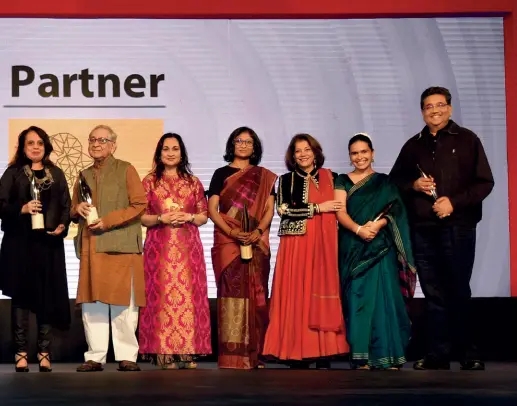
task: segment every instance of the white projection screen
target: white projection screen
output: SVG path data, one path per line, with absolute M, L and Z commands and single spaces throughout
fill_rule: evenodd
M 346 143 L 355 132 L 364 131 L 372 136 L 376 153 L 375 170 L 388 173 L 403 143 L 423 127 L 419 106 L 421 91 L 432 84 L 451 89 L 455 121 L 477 133 L 481 138 L 493 170 L 496 186 L 484 205 L 484 217 L 479 227 L 475 268 L 471 284 L 474 297 L 505 297 L 510 295 L 507 168 L 503 34 L 503 18 L 421 19 L 315 20 L 160 20 L 0 19 L 0 172 L 4 171 L 14 150 L 16 135 L 31 124 L 42 126 L 51 136 L 59 159 L 71 182 L 77 170 L 89 164 L 86 141 L 89 130 L 97 124 L 111 124 L 119 135 L 117 157 L 131 161 L 143 178 L 149 171 L 156 142 L 163 132 L 177 132 L 184 137 L 194 172 L 207 188 L 214 170 L 224 164 L 222 157 L 226 140 L 232 130 L 241 125 L 251 126 L 261 138 L 264 148 L 263 165 L 278 174 L 285 173 L 283 157 L 290 138 L 297 132 L 311 133 L 323 144 L 327 166 L 340 174 L 350 170 Z M 213 227 L 210 222 L 200 229 L 207 263 L 209 298 L 217 297 L 210 255 Z M 78 278 L 78 263 L 71 238 L 65 241 L 70 297 L 75 298 Z M 279 240 L 276 236 L 279 218 L 275 216 L 272 227 L 272 277 Z M 115 90 L 111 83 L 99 90 L 99 75 L 116 75 L 121 84 Z M 64 74 L 87 77 L 65 84 Z M 41 82 L 53 81 L 55 86 L 40 88 Z

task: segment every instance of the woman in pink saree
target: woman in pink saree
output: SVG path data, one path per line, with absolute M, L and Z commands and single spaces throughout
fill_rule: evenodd
M 212 259 L 218 293 L 218 331 L 219 345 L 218 364 L 220 368 L 249 369 L 264 367 L 260 360 L 268 318 L 267 298 L 270 265 L 269 230 L 274 212 L 274 186 L 277 176 L 267 169 L 257 166 L 261 159 L 262 149 L 259 138 L 251 128 L 240 127 L 231 134 L 227 143 L 225 160 L 231 164 L 216 170 L 212 179 L 209 190 L 209 214 L 215 225 Z M 251 246 L 252 259 L 241 258 L 241 245 Z M 245 209 L 250 217 L 248 231 L 242 226 Z
M 179 134 L 166 133 L 159 140 L 154 157 L 154 170 L 142 181 L 148 197 L 147 211 L 142 217 L 142 224 L 148 228 L 144 248 L 144 263 L 147 307 L 141 309 L 139 333 L 140 353 L 165 369 L 195 368 L 194 356 L 211 354 L 210 327 L 210 316 L 208 303 L 206 269 L 203 250 L 198 227 L 207 222 L 207 204 L 203 187 L 198 178 L 192 175 L 185 146 Z

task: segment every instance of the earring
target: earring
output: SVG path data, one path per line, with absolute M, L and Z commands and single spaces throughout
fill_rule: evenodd
M 373 158 L 371 162 L 374 163 L 375 161 Z

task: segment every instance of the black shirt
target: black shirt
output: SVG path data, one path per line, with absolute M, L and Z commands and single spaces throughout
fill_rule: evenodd
M 403 147 L 390 173 L 392 179 L 400 188 L 407 206 L 410 218 L 415 225 L 433 225 L 442 224 L 474 226 L 482 219 L 482 202 L 492 191 L 494 184 L 494 180 L 482 143 L 475 133 L 458 125 L 450 119 L 446 127 L 438 131 L 435 137 L 431 134 L 427 126 L 418 134 L 409 139 Z M 417 164 L 428 175 L 432 176 L 436 184 L 438 197 L 445 196 L 449 198 L 454 210 L 450 217 L 439 219 L 431 208 L 435 200 L 430 196 L 413 190 L 413 182 L 421 176 Z

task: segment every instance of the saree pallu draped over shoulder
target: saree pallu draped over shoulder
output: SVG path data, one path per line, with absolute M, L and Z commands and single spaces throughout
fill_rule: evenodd
M 214 245 L 212 249 L 212 260 L 218 291 L 218 320 L 219 354 L 218 363 L 220 368 L 252 369 L 258 366 L 268 320 L 267 298 L 270 263 L 269 230 L 265 230 L 259 242 L 253 246 L 253 258 L 247 262 L 240 258 L 240 247 L 238 242 L 228 236 L 216 226 L 214 232 Z M 266 212 L 267 201 L 274 186 L 277 176 L 265 168 L 254 166 L 234 174 L 227 178 L 219 197 L 219 211 L 221 216 L 231 228 L 240 228 L 243 208 L 247 206 L 250 219 L 250 229 L 255 230 Z
M 406 306 L 408 300 L 413 296 L 416 282 L 416 273 L 411 248 L 409 226 L 405 208 L 397 189 L 389 180 L 388 175 L 374 173 L 354 185 L 347 175 L 340 175 L 336 183 L 336 188 L 347 191 L 347 212 L 356 223 L 361 225 L 373 220 L 389 203 L 394 203 L 386 216 L 388 223 L 371 242 L 366 242 L 352 232 L 340 226 L 339 237 L 339 264 L 347 337 L 351 350 L 351 360 L 356 365 L 368 365 L 374 368 L 387 368 L 398 367 L 406 362 L 405 353 L 411 333 L 411 327 Z

